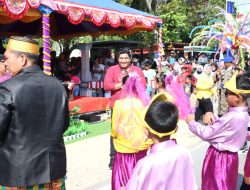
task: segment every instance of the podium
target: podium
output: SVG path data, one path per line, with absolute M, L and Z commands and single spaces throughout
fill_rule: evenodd
M 103 87 L 103 81 L 85 81 L 81 82 L 79 86 L 80 86 L 80 96 L 91 97 L 103 97 L 102 91 Z

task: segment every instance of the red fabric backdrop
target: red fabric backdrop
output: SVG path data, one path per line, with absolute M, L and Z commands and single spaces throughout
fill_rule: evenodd
M 110 103 L 110 99 L 109 98 L 97 97 L 74 97 L 74 100 L 70 100 L 69 103 L 69 110 L 71 110 L 76 106 L 80 107 L 80 111 L 77 113 L 85 113 L 97 111 L 106 110 L 108 108 L 109 108 Z

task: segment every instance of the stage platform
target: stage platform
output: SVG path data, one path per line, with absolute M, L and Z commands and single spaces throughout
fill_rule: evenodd
M 69 100 L 69 110 L 71 110 L 76 106 L 80 107 L 79 114 L 83 114 L 87 113 L 96 112 L 100 111 L 107 110 L 107 108 L 109 108 L 110 103 L 110 99 L 109 98 L 99 97 L 87 97 L 77 96 L 79 97 L 74 97 L 74 100 Z

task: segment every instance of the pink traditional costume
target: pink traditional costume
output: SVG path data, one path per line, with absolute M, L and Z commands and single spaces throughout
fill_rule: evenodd
M 115 101 L 112 118 L 112 132 L 111 134 L 114 140 L 114 146 L 116 151 L 112 173 L 112 190 L 118 190 L 122 187 L 126 185 L 131 175 L 132 171 L 138 160 L 139 160 L 145 156 L 148 149 L 152 143 L 152 140 L 147 138 L 146 131 L 143 125 L 142 110 L 149 104 L 150 100 L 149 96 L 147 95 L 146 90 L 141 84 L 140 78 L 135 76 L 130 76 L 124 86 L 122 90 L 120 99 Z
M 249 119 L 248 111 L 248 107 L 231 107 L 228 113 L 224 114 L 221 118 L 217 118 L 213 124 L 208 126 L 204 126 L 199 123 L 192 121 L 189 123 L 189 127 L 192 132 L 197 135 L 203 140 L 208 142 L 211 144 L 208 150 L 203 164 L 202 175 L 202 190 L 216 190 L 214 189 L 223 190 L 236 190 L 237 186 L 238 172 L 238 155 L 237 153 L 244 144 L 246 138 L 247 132 L 247 127 Z M 236 76 L 234 76 L 224 85 L 227 89 L 236 94 L 249 93 L 248 90 L 238 90 L 236 87 Z
M 176 140 L 172 139 L 161 142 L 158 144 L 154 144 L 151 148 L 147 156 L 139 161 L 134 169 L 131 177 L 125 188 L 125 190 L 184 190 L 193 190 L 197 189 L 193 167 L 192 159 L 189 153 L 185 148 L 180 146 L 176 144 Z M 149 127 L 145 121 L 145 127 L 153 134 L 160 138 L 172 135 L 176 132 L 176 129 L 167 133 L 160 133 Z M 169 101 L 170 96 L 165 93 L 161 93 L 156 95 L 152 101 L 152 103 L 159 101 Z
M 113 110 L 114 104 L 116 100 L 120 99 L 121 95 L 121 88 L 117 89 L 117 84 L 120 84 L 122 81 L 123 77 L 124 77 L 128 74 L 133 73 L 137 73 L 139 77 L 141 82 L 145 87 L 146 89 L 146 81 L 143 72 L 140 67 L 139 67 L 132 65 L 128 66 L 128 68 L 122 68 L 119 63 L 116 65 L 112 66 L 107 69 L 104 80 L 104 90 L 110 92 L 111 92 L 110 105 L 111 111 Z M 113 139 L 111 136 L 110 141 L 110 160 L 109 167 L 112 168 L 113 164 L 114 157 L 115 153 L 115 149 L 113 143 Z M 125 50 L 124 53 L 129 55 L 129 53 L 127 50 L 123 49 L 122 51 Z
M 249 147 L 248 152 L 245 163 L 244 170 L 244 176 L 250 178 L 250 149 Z M 248 131 L 247 140 L 250 141 L 250 131 Z M 249 119 L 248 128 L 250 128 L 250 121 Z
M 244 170 L 244 176 L 246 177 L 250 177 L 250 149 L 249 147 L 248 153 L 246 159 Z
M 196 190 L 196 185 L 192 162 L 191 157 L 188 151 L 184 148 L 176 144 L 175 140 L 169 140 L 159 144 L 155 144 L 150 150 L 149 154 L 144 158 L 139 161 L 134 169 L 131 177 L 125 189 L 128 190 L 180 190 Z

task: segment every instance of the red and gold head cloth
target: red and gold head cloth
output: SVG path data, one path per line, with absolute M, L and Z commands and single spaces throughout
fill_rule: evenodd
M 36 44 L 30 42 L 22 41 L 15 39 L 10 38 L 7 45 L 6 49 L 9 50 L 11 50 L 21 52 L 28 53 L 32 54 L 39 55 L 39 46 Z
M 146 107 L 144 111 L 143 118 L 145 119 L 145 116 L 151 104 L 156 102 L 159 101 L 166 101 L 173 102 L 173 98 L 169 95 L 166 93 L 160 93 L 156 95 L 155 95 L 151 101 L 151 103 Z M 175 133 L 176 133 L 176 129 L 175 129 L 172 131 L 165 133 L 161 133 L 156 131 L 149 126 L 145 120 L 144 119 L 144 125 L 147 130 L 151 133 L 161 138 L 167 136 L 169 136 Z
M 237 89 L 236 81 L 236 77 L 237 77 L 235 73 L 230 80 L 225 83 L 225 88 L 230 91 L 234 93 L 239 95 L 242 94 L 250 94 L 250 90 Z

